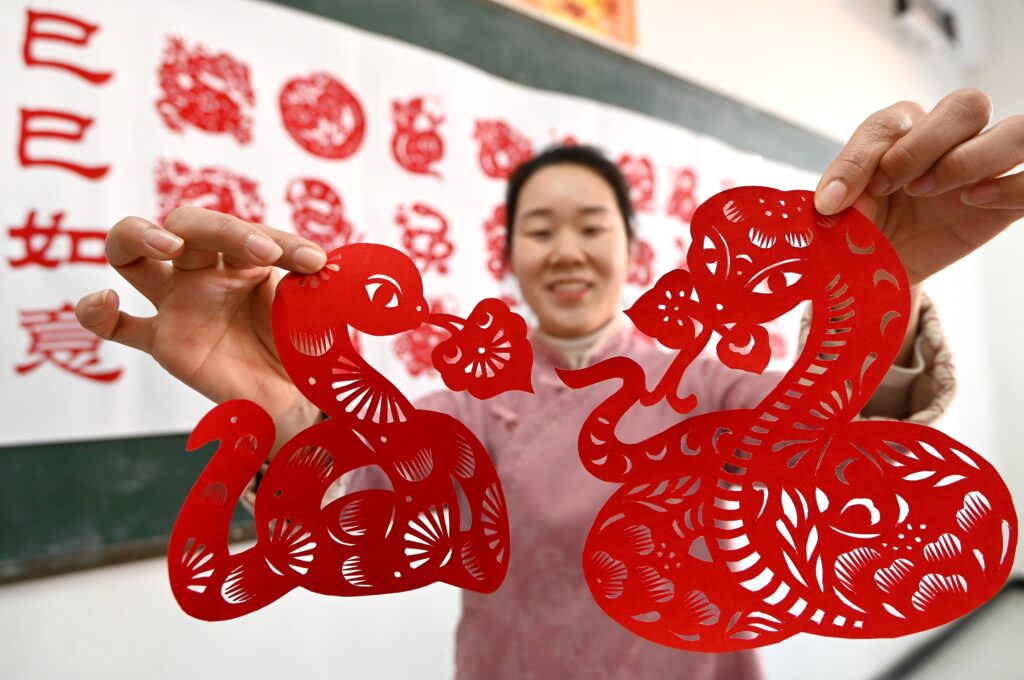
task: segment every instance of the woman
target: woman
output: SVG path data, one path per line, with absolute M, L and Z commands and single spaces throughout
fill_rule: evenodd
M 511 181 L 508 201 L 510 266 L 538 320 L 533 396 L 513 393 L 482 404 L 447 392 L 427 399 L 421 406 L 454 414 L 474 429 L 496 460 L 508 500 L 514 554 L 506 584 L 491 596 L 466 593 L 458 639 L 459 674 L 465 677 L 650 677 L 735 678 L 758 677 L 751 655 L 693 655 L 654 645 L 620 628 L 598 610 L 580 577 L 579 560 L 587 528 L 612 488 L 586 475 L 577 461 L 574 430 L 601 396 L 596 389 L 570 394 L 553 374 L 554 366 L 582 366 L 609 355 L 627 354 L 649 365 L 662 359 L 638 343 L 615 318 L 629 260 L 631 210 L 620 178 L 603 170 L 600 162 L 564 151 L 541 157 Z M 325 264 L 325 254 L 314 245 L 288 233 L 195 208 L 180 208 L 169 216 L 163 228 L 138 218 L 125 218 L 110 230 L 106 254 L 112 265 L 157 308 L 157 316 L 143 320 L 120 312 L 114 291 L 97 292 L 80 300 L 77 311 L 81 324 L 98 335 L 148 352 L 167 370 L 217 403 L 240 396 L 256 401 L 275 417 L 280 443 L 315 421 L 319 414 L 292 385 L 278 363 L 270 333 L 270 306 L 280 267 L 309 274 Z M 915 285 L 985 242 L 1024 214 L 1024 176 L 997 177 L 1018 162 L 1024 134 L 1018 120 L 1007 120 L 985 132 L 991 109 L 987 96 L 975 90 L 955 91 L 928 113 L 905 101 L 869 116 L 821 178 L 815 198 L 817 210 L 829 215 L 854 205 L 880 225 L 893 243 Z M 710 363 L 695 364 L 687 375 L 705 410 L 749 405 L 767 390 L 767 379 L 727 376 Z M 651 409 L 633 423 L 639 432 L 652 432 L 666 416 Z M 898 361 L 909 362 L 919 327 L 915 313 Z M 898 417 L 909 405 L 898 396 L 881 410 Z M 915 310 L 920 308 L 920 289 L 915 289 Z

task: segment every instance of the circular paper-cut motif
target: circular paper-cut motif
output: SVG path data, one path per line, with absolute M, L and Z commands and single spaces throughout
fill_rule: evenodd
M 326 73 L 318 72 L 306 77 L 297 77 L 287 82 L 280 92 L 279 103 L 284 127 L 292 138 L 304 149 L 313 155 L 329 159 L 344 159 L 356 152 L 361 144 L 365 133 L 365 117 L 362 105 L 353 93 L 337 79 Z

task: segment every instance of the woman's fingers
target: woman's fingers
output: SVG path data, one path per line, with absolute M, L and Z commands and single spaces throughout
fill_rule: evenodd
M 169 260 L 184 250 L 182 239 L 154 224 L 138 217 L 128 217 L 121 220 L 110 229 L 105 242 L 105 252 L 108 262 L 134 287 L 156 306 L 172 275 L 170 265 L 160 260 Z
M 908 133 L 893 144 L 878 163 L 878 168 L 867 189 L 871 195 L 886 195 L 904 187 L 909 195 L 920 195 L 931 191 L 930 179 L 927 173 L 937 161 L 961 143 L 974 137 L 985 128 L 991 118 L 992 104 L 988 96 L 979 90 L 970 88 L 956 91 L 941 100 L 931 112 L 916 123 Z
M 1017 173 L 995 179 L 984 181 L 962 192 L 961 199 L 966 204 L 987 208 L 996 209 L 1024 210 L 1024 173 Z
M 923 109 L 913 102 L 899 102 L 870 116 L 859 126 L 845 146 L 822 175 L 815 192 L 815 207 L 821 214 L 834 214 L 850 206 L 863 193 L 883 156 L 892 148 L 895 143 L 909 133 L 917 121 L 925 116 Z
M 907 192 L 913 192 L 916 187 L 930 185 L 930 189 L 919 193 L 928 196 L 935 195 L 996 177 L 1024 162 L 1024 115 L 1017 115 L 1002 121 L 990 129 L 950 150 L 924 175 L 911 183 Z
M 226 264 L 237 268 L 274 265 L 302 273 L 313 273 L 323 266 L 327 256 L 323 250 L 311 242 L 289 233 L 258 224 L 253 224 L 233 216 L 196 207 L 179 207 L 170 213 L 165 222 L 165 228 L 184 239 L 187 244 L 187 251 L 203 251 L 207 253 L 222 254 Z M 175 262 L 175 266 L 181 269 L 192 269 L 215 264 L 215 258 L 186 251 Z
M 108 262 L 115 267 L 130 266 L 142 258 L 151 258 L 163 260 L 169 260 L 180 252 L 185 243 L 182 238 L 142 218 L 136 217 L 126 217 L 118 222 L 109 230 L 105 243 L 105 252 Z
M 106 340 L 110 340 L 151 354 L 154 326 L 154 319 L 134 317 L 119 310 L 119 298 L 113 290 L 104 290 L 83 297 L 77 304 L 75 309 L 76 317 L 83 328 Z

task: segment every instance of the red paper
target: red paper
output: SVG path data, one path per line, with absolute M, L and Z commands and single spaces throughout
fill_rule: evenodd
M 996 471 L 977 453 L 933 428 L 904 422 L 854 421 L 896 357 L 905 332 L 909 310 L 909 282 L 891 245 L 871 222 L 852 209 L 831 218 L 815 213 L 812 192 L 742 187 L 721 192 L 699 207 L 692 220 L 688 269 L 668 273 L 627 312 L 637 328 L 679 353 L 655 388 L 648 390 L 643 367 L 621 356 L 582 370 L 560 372 L 565 384 L 580 389 L 613 378 L 622 385 L 587 418 L 579 437 L 583 465 L 598 478 L 621 484 L 599 513 L 588 536 L 583 557 L 584 574 L 596 602 L 617 622 L 649 640 L 688 650 L 722 652 L 771 644 L 799 632 L 854 638 L 899 636 L 937 626 L 969 612 L 995 594 L 1010 573 L 1018 526 L 1010 494 Z M 695 408 L 696 396 L 676 394 L 680 376 L 716 332 L 718 359 L 729 367 L 760 373 L 770 358 L 769 336 L 763 325 L 810 299 L 813 324 L 802 354 L 780 383 L 756 408 L 710 413 L 684 419 L 636 444 L 619 441 L 614 429 L 630 406 L 666 401 L 682 415 Z
M 502 487 L 486 449 L 464 425 L 449 415 L 418 409 L 352 347 L 349 329 L 380 337 L 411 331 L 428 322 L 451 334 L 434 349 L 432 359 L 448 386 L 483 399 L 511 389 L 531 390 L 532 354 L 523 320 L 497 299 L 483 299 L 466 319 L 428 312 L 419 271 L 405 254 L 380 244 L 351 244 L 332 251 L 324 270 L 311 276 L 287 275 L 279 285 L 273 307 L 273 338 L 283 366 L 300 390 L 329 417 L 297 435 L 281 447 L 261 478 L 255 505 L 257 544 L 241 553 L 230 554 L 227 543 L 228 526 L 237 499 L 267 458 L 275 437 L 272 419 L 255 403 L 238 399 L 217 406 L 198 424 L 188 443 L 190 451 L 218 439 L 220 446 L 189 494 L 175 524 L 168 553 L 171 587 L 178 602 L 188 614 L 207 621 L 234 618 L 264 607 L 297 586 L 328 595 L 363 595 L 410 590 L 438 581 L 481 592 L 495 591 L 505 577 L 509 556 L 509 532 Z M 331 485 L 347 473 L 370 466 L 382 488 L 355 490 L 335 500 L 324 497 Z

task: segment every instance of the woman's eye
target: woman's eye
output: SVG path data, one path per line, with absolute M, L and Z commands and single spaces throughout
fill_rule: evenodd
M 587 236 L 597 236 L 603 233 L 607 229 L 602 226 L 587 226 L 583 228 L 583 234 Z
M 537 229 L 535 230 L 528 231 L 526 235 L 530 238 L 539 240 L 543 240 L 551 236 L 551 231 L 544 229 Z
M 389 277 L 373 277 L 366 282 L 365 289 L 371 303 L 378 306 L 382 306 L 386 308 L 395 308 L 400 305 L 401 289 L 394 280 Z

